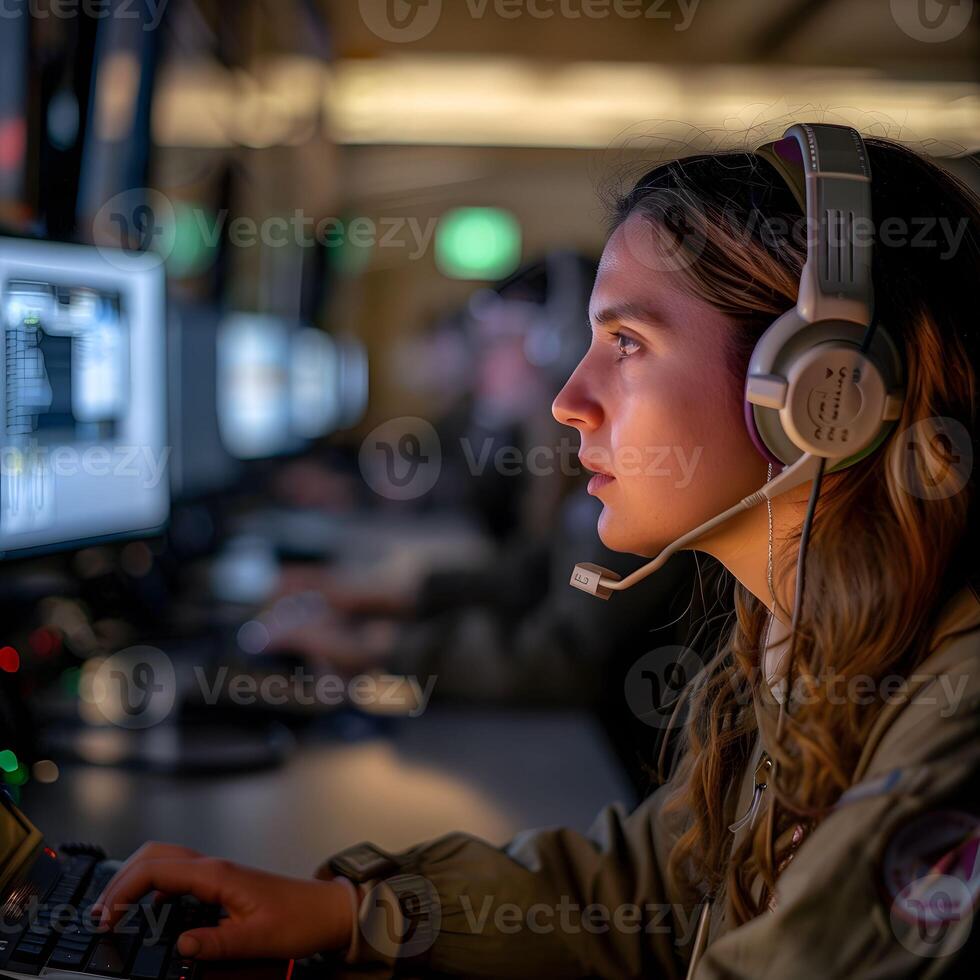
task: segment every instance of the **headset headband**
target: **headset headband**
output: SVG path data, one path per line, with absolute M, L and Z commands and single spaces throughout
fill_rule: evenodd
M 859 134 L 851 128 L 831 125 L 797 124 L 786 130 L 783 139 L 763 145 L 756 152 L 772 164 L 783 177 L 805 211 L 807 226 L 807 259 L 802 271 L 796 308 L 804 322 L 811 323 L 823 320 L 844 320 L 866 325 L 871 323 L 874 304 L 871 265 L 872 257 L 870 173 L 865 146 Z

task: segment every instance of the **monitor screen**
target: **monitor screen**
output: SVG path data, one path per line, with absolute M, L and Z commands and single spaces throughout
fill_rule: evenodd
M 342 337 L 338 343 L 339 351 L 339 375 L 341 411 L 338 423 L 339 428 L 350 428 L 358 424 L 366 413 L 369 400 L 369 367 L 367 350 L 360 340 L 349 335 Z
M 0 554 L 68 546 L 110 536 L 153 532 L 165 522 L 169 508 L 169 449 L 166 431 L 166 376 L 164 276 L 158 259 L 151 255 L 37 241 L 0 239 L 0 318 L 3 330 L 4 361 L 0 377 Z
M 228 315 L 219 327 L 217 346 L 218 384 L 217 398 L 219 431 L 226 450 L 239 459 L 260 459 L 302 452 L 311 440 L 330 433 L 342 424 L 348 402 L 359 402 L 362 372 L 357 349 L 350 353 L 322 330 L 297 321 L 266 314 L 236 313 Z M 345 389 L 344 376 L 347 362 L 351 381 Z
M 294 433 L 305 439 L 313 439 L 330 434 L 337 428 L 342 413 L 339 354 L 338 347 L 327 333 L 314 327 L 300 327 L 292 336 L 291 369 L 291 423 Z

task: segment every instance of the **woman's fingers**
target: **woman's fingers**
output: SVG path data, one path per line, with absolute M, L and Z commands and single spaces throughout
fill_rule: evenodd
M 263 951 L 260 945 L 263 939 L 268 943 L 268 937 L 257 937 L 254 928 L 245 923 L 225 919 L 218 926 L 191 930 L 182 934 L 178 942 L 178 952 L 184 957 L 206 960 L 239 959 L 246 959 L 259 956 Z
M 156 845 L 142 849 L 110 882 L 100 899 L 99 924 L 104 927 L 117 928 L 124 914 L 148 894 L 191 895 L 209 905 L 222 906 L 227 914 L 216 926 L 192 929 L 179 937 L 178 948 L 182 955 L 207 959 L 294 958 L 348 946 L 353 928 L 353 912 L 349 888 L 341 883 L 289 878 L 207 857 L 186 855 L 179 849 Z
M 153 889 L 167 894 L 189 894 L 208 904 L 222 904 L 231 868 L 226 862 L 207 858 L 161 857 L 142 859 L 126 866 L 113 878 L 96 904 L 94 911 L 103 925 L 114 926 L 125 911 Z
M 156 842 L 148 842 L 135 851 L 116 873 L 93 904 L 92 915 L 98 920 L 107 892 L 120 878 L 124 874 L 137 863 L 147 860 L 172 859 L 192 859 L 200 857 L 200 853 L 190 848 L 179 845 Z

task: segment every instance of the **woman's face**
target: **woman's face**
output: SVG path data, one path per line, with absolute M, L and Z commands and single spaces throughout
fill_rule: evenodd
M 681 291 L 678 272 L 664 271 L 653 225 L 636 213 L 618 228 L 605 247 L 590 305 L 591 346 L 552 405 L 557 420 L 581 432 L 580 457 L 587 468 L 608 476 L 593 476 L 588 488 L 604 505 L 598 524 L 601 541 L 612 550 L 652 556 L 683 534 L 759 488 L 766 479 L 766 465 L 747 434 L 742 415 L 742 389 L 729 370 L 726 338 L 735 327 L 732 321 L 704 301 Z

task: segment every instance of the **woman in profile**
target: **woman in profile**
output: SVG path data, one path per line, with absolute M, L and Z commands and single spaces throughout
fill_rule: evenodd
M 460 832 L 391 855 L 365 844 L 336 856 L 310 882 L 269 875 L 170 845 L 148 844 L 131 859 L 101 897 L 108 921 L 152 888 L 221 903 L 230 914 L 218 927 L 183 934 L 179 951 L 202 959 L 321 956 L 326 971 L 343 963 L 481 977 L 887 977 L 960 972 L 966 960 L 975 893 L 980 761 L 980 611 L 976 571 L 978 493 L 972 472 L 977 426 L 978 332 L 974 291 L 980 278 L 980 214 L 976 197 L 938 166 L 893 142 L 869 139 L 875 314 L 903 363 L 905 399 L 896 422 L 862 459 L 818 477 L 814 511 L 809 482 L 729 518 L 690 546 L 716 557 L 735 579 L 733 624 L 679 705 L 680 760 L 664 783 L 629 816 L 609 806 L 586 835 L 564 829 L 530 830 L 500 848 Z M 618 201 L 591 302 L 592 345 L 554 403 L 554 416 L 581 433 L 583 462 L 598 473 L 589 488 L 603 503 L 599 535 L 614 550 L 650 556 L 764 485 L 772 466 L 744 423 L 744 389 L 750 354 L 771 323 L 796 304 L 807 247 L 799 196 L 768 157 L 739 152 L 693 156 L 658 165 Z M 643 446 L 683 449 L 655 467 L 644 466 Z M 805 533 L 805 586 L 796 616 L 797 561 Z M 676 458 L 699 462 L 683 479 Z

